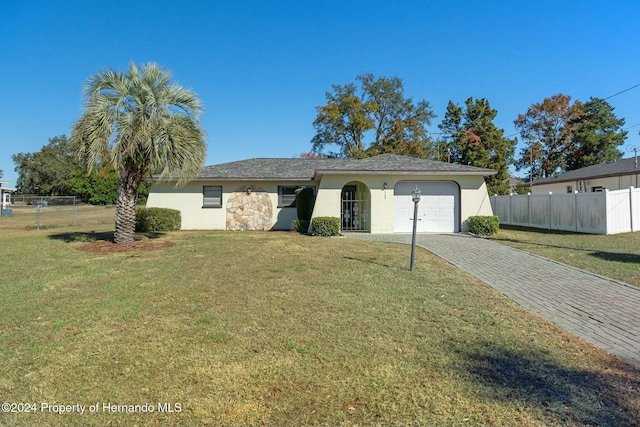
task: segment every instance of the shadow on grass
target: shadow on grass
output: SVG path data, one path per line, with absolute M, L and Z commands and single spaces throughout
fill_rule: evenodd
M 612 261 L 626 263 L 640 263 L 640 255 L 635 254 L 623 253 L 601 252 L 593 252 L 588 255 L 608 261 Z
M 114 238 L 114 232 L 72 232 L 53 234 L 49 235 L 49 239 L 61 240 L 67 243 L 91 243 L 100 241 L 113 242 Z M 146 232 L 144 233 L 136 233 L 135 239 L 136 241 L 144 239 L 156 239 L 165 235 L 165 233 L 157 232 Z
M 640 263 L 640 255 L 629 253 L 620 253 L 597 251 L 599 252 L 592 252 L 592 249 L 550 244 L 527 241 L 522 241 L 517 239 L 494 237 L 490 239 L 498 243 L 503 242 L 508 242 L 523 245 L 535 246 L 547 248 L 566 249 L 583 252 L 588 252 L 588 255 L 607 261 L 630 263 Z
M 638 375 L 631 366 L 621 362 L 602 373 L 573 369 L 547 359 L 538 352 L 537 358 L 528 353 L 493 348 L 485 353 L 467 354 L 468 370 L 486 391 L 485 397 L 491 399 L 508 403 L 520 402 L 557 420 L 562 424 L 604 426 L 639 425 L 640 416 L 637 412 L 637 405 L 630 402 L 637 399 L 634 393 L 640 386 Z
M 558 230 L 543 228 L 528 227 L 522 226 L 507 225 L 501 224 L 500 227 L 501 230 L 506 230 L 523 231 L 533 233 L 549 235 L 589 235 L 591 234 L 571 231 L 562 230 Z
M 397 268 L 397 266 L 390 265 L 386 263 L 380 262 L 377 258 L 373 257 L 366 258 L 358 258 L 350 256 L 343 256 L 344 260 L 345 259 L 362 262 L 365 263 L 374 264 L 390 268 Z

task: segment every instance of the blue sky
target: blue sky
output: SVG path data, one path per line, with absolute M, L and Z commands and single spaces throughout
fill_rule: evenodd
M 81 87 L 92 74 L 110 68 L 125 70 L 129 63 L 157 62 L 172 72 L 176 81 L 198 93 L 206 108 L 201 120 L 208 134 L 207 165 L 253 157 L 293 157 L 310 150 L 316 106 L 322 105 L 332 84 L 353 83 L 357 74 L 370 72 L 377 76 L 400 76 L 404 81 L 406 97 L 429 100 L 437 117 L 431 127 L 435 133 L 450 100 L 461 105 L 468 97 L 486 98 L 499 113 L 495 123 L 509 135 L 514 134 L 513 120 L 531 105 L 559 92 L 585 102 L 590 96 L 604 98 L 640 83 L 638 0 L 620 1 L 411 1 L 203 1 L 42 1 L 24 0 L 0 4 L 0 168 L 12 186 L 17 178 L 11 154 L 38 151 L 52 137 L 67 133 L 82 111 Z M 640 87 L 608 99 L 618 116 L 625 118 L 629 134 L 625 147 L 640 146 Z

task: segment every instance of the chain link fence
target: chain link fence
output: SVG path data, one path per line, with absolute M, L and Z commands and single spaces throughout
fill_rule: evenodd
M 47 196 L 28 194 L 17 194 L 19 195 L 12 194 L 10 200 L 13 206 L 63 206 L 71 206 L 76 205 L 77 201 L 76 196 Z
M 5 206 L 0 217 L 0 229 L 42 229 L 73 226 L 86 226 L 113 223 L 115 216 L 115 205 L 94 205 L 82 204 L 74 196 L 50 196 L 28 195 L 20 195 L 11 197 L 11 203 Z

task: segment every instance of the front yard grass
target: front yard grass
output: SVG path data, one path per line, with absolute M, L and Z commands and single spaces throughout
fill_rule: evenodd
M 176 232 L 154 237 L 178 243 L 164 250 L 107 254 L 81 252 L 77 248 L 89 241 L 108 237 L 109 227 L 102 229 L 9 230 L 0 237 L 0 293 L 0 396 L 4 402 L 35 403 L 36 413 L 0 413 L 0 425 L 527 425 L 637 425 L 640 421 L 640 370 L 536 317 L 463 272 L 423 250 L 417 250 L 415 272 L 408 272 L 409 246 L 335 238 L 314 238 L 291 233 Z M 42 404 L 86 405 L 85 413 L 56 414 L 43 409 Z M 113 405 L 138 405 L 151 404 L 155 411 L 131 413 L 110 411 Z M 87 413 L 93 404 L 98 404 L 96 413 Z
M 498 234 L 489 237 L 497 242 L 589 271 L 625 282 L 640 287 L 640 232 L 609 235 L 597 235 L 505 226 L 501 226 Z M 526 268 L 526 266 L 514 266 L 514 268 Z

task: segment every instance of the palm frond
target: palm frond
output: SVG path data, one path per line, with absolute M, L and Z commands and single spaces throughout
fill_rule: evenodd
M 136 168 L 136 175 L 145 176 L 160 170 L 162 178 L 179 176 L 178 185 L 183 184 L 196 175 L 204 163 L 206 151 L 205 139 L 206 135 L 198 119 L 202 109 L 201 102 L 195 93 L 173 82 L 170 73 L 154 63 L 137 66 L 131 62 L 127 72 L 108 70 L 97 74 L 89 79 L 84 89 L 85 106 L 84 113 L 74 126 L 71 140 L 80 157 L 90 170 L 99 161 L 108 161 L 121 173 L 129 172 L 122 168 Z

